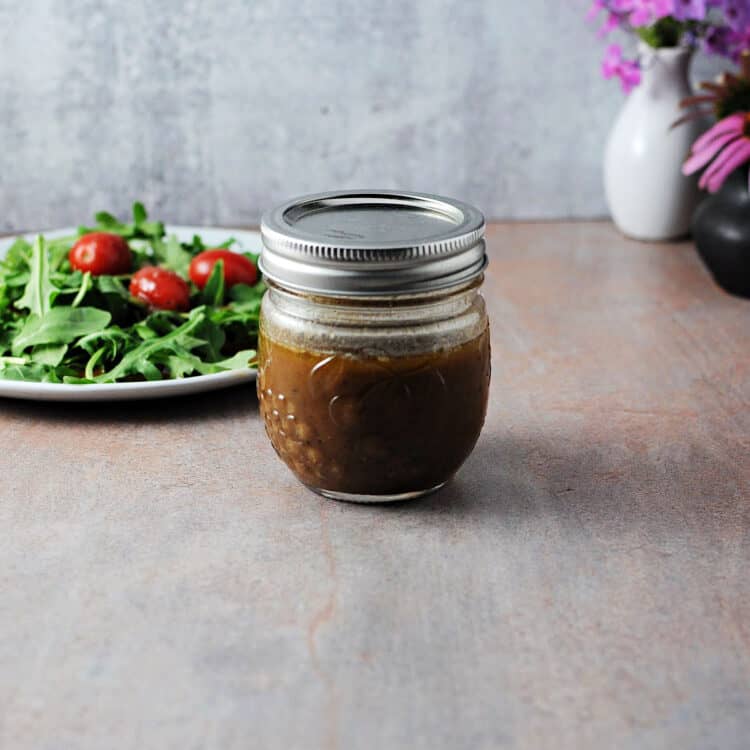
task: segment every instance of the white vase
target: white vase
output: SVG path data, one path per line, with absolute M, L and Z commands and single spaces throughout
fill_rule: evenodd
M 687 72 L 693 51 L 683 48 L 654 49 L 642 44 L 640 49 L 642 80 L 629 96 L 612 128 L 606 147 L 604 166 L 605 191 L 612 218 L 619 229 L 628 236 L 643 240 L 664 240 L 688 235 L 692 214 L 700 198 L 696 177 L 682 176 L 681 166 L 688 155 L 693 142 L 706 127 L 703 121 L 691 121 L 673 128 L 673 123 L 685 113 L 678 108 L 680 100 L 692 94 Z

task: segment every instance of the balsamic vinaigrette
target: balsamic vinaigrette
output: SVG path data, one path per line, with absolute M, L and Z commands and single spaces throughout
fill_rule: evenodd
M 258 394 L 266 431 L 276 452 L 304 485 L 329 492 L 362 495 L 401 495 L 419 488 L 434 489 L 445 483 L 468 457 L 479 436 L 486 414 L 490 376 L 489 329 L 485 329 L 479 337 L 449 350 L 396 358 L 364 358 L 344 354 L 330 355 L 294 349 L 272 340 L 260 330 Z

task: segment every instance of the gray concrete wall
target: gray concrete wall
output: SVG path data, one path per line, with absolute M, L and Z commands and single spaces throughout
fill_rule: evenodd
M 133 198 L 141 198 L 162 217 L 175 222 L 238 224 L 256 223 L 263 208 L 294 194 L 345 187 L 411 188 L 454 195 L 478 204 L 491 218 L 588 217 L 605 214 L 599 163 L 605 135 L 622 99 L 617 85 L 599 80 L 598 67 L 602 46 L 582 21 L 586 0 L 356 0 L 176 0 L 116 2 L 112 0 L 0 0 L 0 231 L 78 223 L 100 207 L 125 212 Z

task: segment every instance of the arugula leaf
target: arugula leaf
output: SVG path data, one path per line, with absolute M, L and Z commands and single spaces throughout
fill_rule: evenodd
M 33 314 L 44 316 L 50 309 L 55 296 L 59 290 L 53 284 L 50 278 L 49 262 L 45 239 L 39 235 L 33 246 L 30 262 L 30 277 L 22 297 L 16 304 L 17 307 L 27 309 Z
M 92 355 L 101 348 L 108 359 L 113 360 L 118 356 L 119 352 L 127 349 L 132 344 L 133 338 L 125 331 L 113 324 L 107 328 L 87 334 L 78 340 L 77 346 Z
M 196 255 L 206 249 L 206 246 L 203 241 L 201 237 L 197 235 L 193 235 L 191 242 L 187 243 L 183 243 L 183 245 L 192 255 Z
M 214 322 L 211 318 L 208 312 L 206 318 L 195 331 L 195 337 L 202 339 L 202 345 L 198 351 L 203 359 L 211 362 L 215 362 L 223 359 L 222 350 L 226 342 L 226 335 L 222 327 Z
M 95 220 L 100 227 L 117 228 L 121 226 L 119 221 L 111 214 L 105 211 L 100 211 L 95 214 Z
M 81 285 L 75 297 L 71 303 L 71 307 L 77 307 L 83 299 L 88 291 L 92 288 L 93 284 L 91 274 L 88 270 L 82 276 Z
M 146 309 L 145 304 L 131 296 L 119 278 L 112 276 L 99 276 L 92 279 L 94 292 L 86 298 L 93 305 L 105 309 L 111 313 L 114 322 L 121 325 L 129 324 L 141 317 Z
M 92 354 L 87 363 L 84 370 L 84 379 L 92 381 L 95 376 L 95 368 L 101 358 L 106 352 L 106 347 L 101 347 Z
M 183 276 L 187 276 L 190 264 L 193 257 L 189 251 L 184 248 L 175 235 L 169 235 L 163 243 L 163 265 L 168 268 Z
M 133 225 L 135 229 L 141 236 L 157 238 L 163 237 L 165 232 L 163 223 L 159 222 L 147 222 L 148 214 L 143 204 L 139 202 L 135 202 L 132 207 L 133 217 Z
M 48 365 L 53 368 L 58 366 L 63 360 L 68 349 L 68 344 L 56 344 L 44 344 L 33 347 L 31 358 L 34 362 L 41 364 Z
M 224 302 L 224 293 L 225 289 L 224 274 L 224 260 L 218 260 L 214 265 L 200 296 L 203 304 L 220 307 Z
M 200 324 L 204 320 L 206 312 L 204 307 L 199 307 L 191 311 L 187 321 L 171 332 L 159 338 L 146 340 L 125 354 L 120 362 L 112 369 L 95 378 L 94 381 L 100 383 L 115 382 L 120 378 L 135 372 L 148 376 L 144 370 L 151 370 L 147 366 L 150 357 L 160 350 L 170 350 L 186 348 L 193 348 L 201 342 L 190 335 Z
M 141 202 L 135 202 L 132 207 L 133 223 L 137 226 L 143 224 L 147 220 L 148 216 L 147 212 L 144 206 Z
M 158 337 L 159 335 L 146 321 L 142 321 L 132 326 L 135 333 L 139 336 L 141 340 L 150 340 Z
M 6 272 L 0 281 L 0 288 L 11 289 L 18 287 L 26 287 L 30 278 L 30 272 L 27 270 L 21 270 L 14 272 Z
M 132 207 L 133 223 L 123 223 L 107 212 L 100 212 L 95 215 L 96 227 L 79 226 L 78 230 L 79 236 L 95 231 L 105 231 L 119 235 L 127 239 L 135 239 L 139 238 L 151 240 L 157 240 L 164 236 L 164 226 L 162 222 L 147 222 L 147 213 L 142 203 L 136 202 Z
M 32 244 L 22 237 L 18 237 L 11 245 L 8 249 L 4 258 L 0 262 L 0 266 L 10 271 L 16 271 L 24 269 L 28 269 L 30 256 L 32 251 Z
M 232 287 L 229 292 L 230 299 L 236 302 L 246 303 L 255 302 L 260 302 L 266 289 L 265 285 L 262 281 L 252 286 L 241 284 L 237 284 Z
M 58 238 L 46 239 L 46 245 L 49 258 L 49 267 L 51 272 L 59 271 L 64 261 L 68 258 L 69 252 L 77 237 L 72 236 Z
M 30 346 L 41 344 L 56 344 L 69 343 L 82 336 L 100 330 L 108 325 L 112 316 L 107 312 L 96 308 L 84 307 L 75 308 L 66 306 L 52 308 L 42 317 L 36 314 L 29 315 L 20 331 L 15 337 L 12 343 L 12 352 L 16 356 Z
M 0 323 L 0 358 L 8 352 L 10 351 L 12 339 L 15 337 L 15 330 L 11 321 L 4 321 Z
M 177 352 L 160 359 L 160 363 L 169 371 L 171 377 L 176 378 L 184 377 L 196 372 L 202 375 L 213 374 L 225 371 L 247 369 L 256 358 L 256 350 L 245 350 L 238 352 L 233 356 L 217 362 L 207 362 L 190 352 L 177 350 Z
M 0 378 L 11 380 L 45 382 L 59 382 L 59 380 L 49 366 L 37 363 L 26 364 L 12 363 L 0 361 Z
M 121 282 L 117 277 L 104 275 L 95 278 L 95 285 L 102 294 L 109 295 L 111 294 L 127 302 L 132 302 L 136 301 L 130 295 Z
M 248 350 L 243 350 L 238 352 L 233 356 L 216 363 L 215 366 L 225 370 L 245 369 L 251 366 L 255 363 L 257 356 L 256 350 L 252 349 Z

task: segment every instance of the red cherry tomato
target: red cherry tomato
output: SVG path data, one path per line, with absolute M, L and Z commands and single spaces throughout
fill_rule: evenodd
M 114 275 L 127 273 L 131 269 L 132 263 L 132 255 L 126 241 L 118 235 L 101 232 L 85 234 L 77 240 L 69 252 L 69 261 L 73 269 L 90 273 L 95 276 L 102 275 Z
M 204 288 L 213 270 L 214 266 L 219 260 L 223 260 L 223 271 L 225 286 L 229 288 L 237 284 L 255 285 L 257 279 L 257 271 L 255 265 L 246 257 L 228 250 L 218 248 L 206 250 L 194 257 L 190 265 L 189 274 L 194 284 L 201 289 Z
M 187 311 L 189 307 L 189 287 L 186 281 L 170 270 L 153 266 L 143 267 L 133 275 L 129 289 L 131 295 L 149 304 L 152 308 L 162 310 Z

